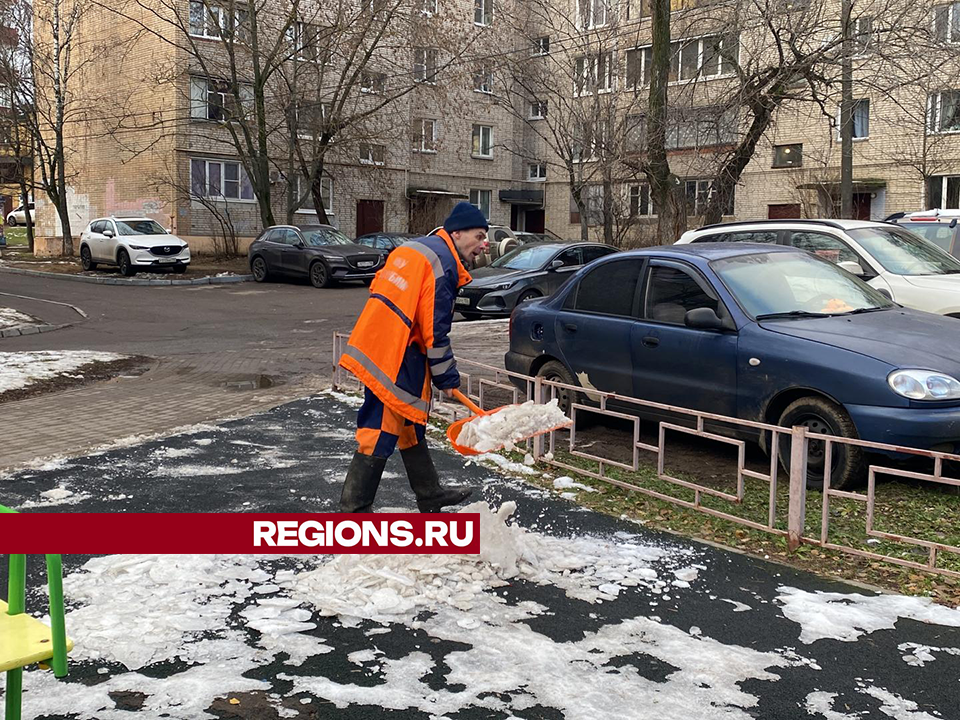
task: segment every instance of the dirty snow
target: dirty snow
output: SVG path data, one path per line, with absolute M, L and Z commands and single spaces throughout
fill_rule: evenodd
M 921 667 L 936 660 L 936 653 L 956 656 L 960 656 L 960 648 L 954 647 L 942 647 L 928 646 L 916 643 L 903 643 L 898 646 L 898 650 L 905 653 L 902 657 L 903 661 L 912 666 Z
M 782 612 L 789 619 L 801 625 L 800 641 L 809 644 L 821 639 L 830 638 L 846 642 L 853 642 L 863 635 L 882 629 L 893 629 L 900 618 L 908 618 L 922 622 L 960 628 L 960 610 L 937 605 L 930 598 L 893 595 L 868 596 L 856 593 L 847 594 L 818 591 L 814 593 L 790 587 L 780 586 L 777 600 L 782 606 Z
M 113 361 L 122 359 L 126 356 L 113 353 L 86 351 L 37 351 L 33 352 L 0 352 L 0 393 L 25 387 L 39 381 L 46 380 L 67 373 L 71 373 L 92 363 Z
M 11 308 L 5 307 L 0 307 L 0 330 L 25 325 L 40 324 L 40 321 L 31 316 Z
M 553 488 L 560 490 L 566 490 L 573 489 L 584 490 L 588 492 L 598 492 L 595 488 L 576 482 L 570 476 L 562 476 L 553 480 Z
M 508 450 L 513 450 L 516 443 L 525 438 L 542 433 L 561 425 L 568 424 L 569 420 L 559 408 L 557 399 L 544 404 L 537 404 L 531 400 L 518 405 L 508 406 L 496 412 L 478 417 L 463 425 L 457 441 L 459 445 L 475 449 L 480 452 L 488 452 L 504 447 Z
M 861 717 L 858 713 L 852 714 L 834 711 L 833 707 L 838 694 L 822 691 L 814 691 L 807 695 L 805 701 L 805 708 L 808 714 L 828 720 L 856 720 Z

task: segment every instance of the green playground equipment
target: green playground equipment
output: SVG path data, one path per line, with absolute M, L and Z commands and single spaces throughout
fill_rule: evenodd
M 6 671 L 5 708 L 5 720 L 21 720 L 23 666 L 49 661 L 55 676 L 59 678 L 65 677 L 68 671 L 67 654 L 74 645 L 65 633 L 65 613 L 62 583 L 61 555 L 46 555 L 47 576 L 49 591 L 49 612 L 51 623 L 50 627 L 25 613 L 26 554 L 9 554 L 8 602 L 0 601 L 0 672 Z M 0 505 L 0 513 L 16 512 Z

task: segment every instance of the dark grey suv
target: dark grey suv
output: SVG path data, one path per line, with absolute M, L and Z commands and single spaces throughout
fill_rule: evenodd
M 383 266 L 387 253 L 353 243 L 337 229 L 328 225 L 311 225 L 302 227 L 288 226 L 274 226 L 266 229 L 250 246 L 248 256 L 251 271 L 256 281 L 261 282 L 278 275 L 307 277 L 315 287 L 322 288 L 343 280 L 360 280 L 368 283 Z
M 535 298 L 551 296 L 577 270 L 584 265 L 617 251 L 613 247 L 598 243 L 544 243 L 536 242 L 521 246 L 502 256 L 485 267 L 471 271 L 473 281 L 461 289 L 455 303 L 456 308 L 466 319 L 474 319 L 483 316 L 508 316 L 518 304 Z

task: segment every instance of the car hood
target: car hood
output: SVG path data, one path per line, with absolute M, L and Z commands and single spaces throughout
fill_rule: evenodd
M 905 308 L 897 308 L 858 315 L 817 318 L 796 318 L 763 320 L 758 324 L 767 330 L 840 348 L 871 357 L 896 367 L 928 369 L 955 374 L 960 372 L 960 320 Z
M 351 257 L 359 254 L 380 256 L 384 252 L 354 243 L 344 245 L 339 244 L 316 246 L 309 246 L 308 249 L 328 255 L 335 255 L 343 257 Z
M 924 289 L 946 291 L 960 292 L 960 273 L 956 274 L 932 275 L 902 276 L 905 281 L 916 287 Z
M 497 285 L 507 281 L 513 281 L 525 278 L 540 271 L 520 270 L 516 270 L 486 266 L 470 272 L 473 279 L 469 286 L 476 287 L 487 287 Z
M 167 234 L 156 234 L 152 235 L 122 235 L 119 240 L 135 244 L 162 245 L 174 246 L 186 244 L 181 239 L 173 235 Z

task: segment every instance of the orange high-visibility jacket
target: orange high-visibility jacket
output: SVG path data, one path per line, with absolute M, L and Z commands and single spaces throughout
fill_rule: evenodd
M 458 289 L 471 280 L 449 235 L 441 229 L 438 234 L 409 241 L 392 252 L 384 268 L 378 272 L 370 287 L 370 296 L 352 332 L 346 349 L 340 360 L 340 365 L 358 377 L 384 404 L 412 422 L 424 424 L 428 416 L 431 378 L 438 390 L 459 387 L 460 378 L 448 337 Z

